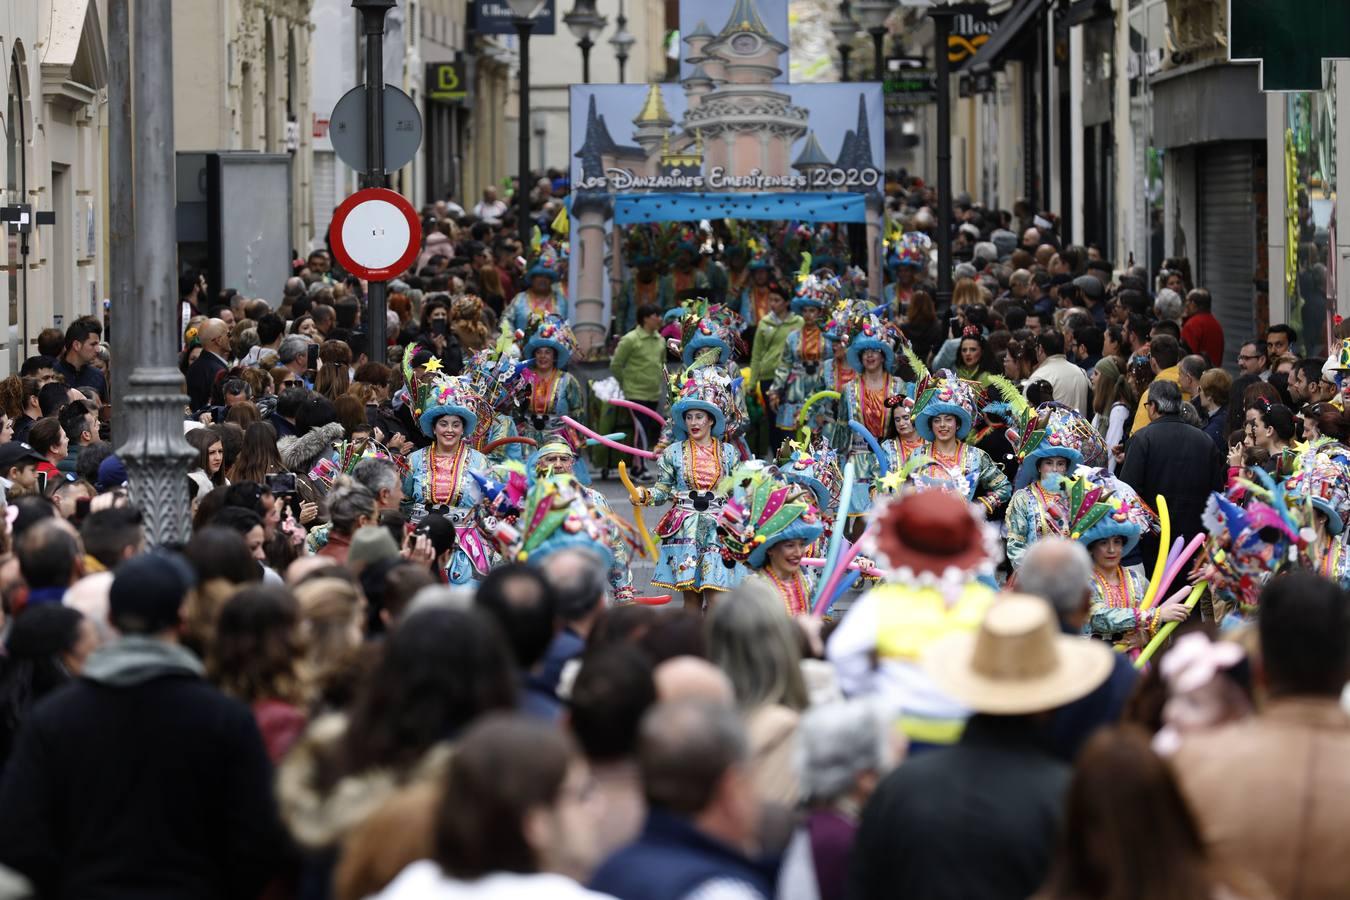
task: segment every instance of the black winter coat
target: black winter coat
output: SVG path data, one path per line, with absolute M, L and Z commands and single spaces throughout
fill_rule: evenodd
M 42 898 L 167 900 L 182 898 L 254 898 L 285 863 L 289 839 L 281 825 L 272 790 L 272 769 L 250 708 L 221 694 L 199 677 L 176 672 L 124 688 L 79 679 L 49 696 L 36 707 L 22 729 L 0 787 L 0 862 L 28 876 Z

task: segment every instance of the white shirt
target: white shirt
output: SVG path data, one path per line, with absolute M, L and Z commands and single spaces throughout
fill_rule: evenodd
M 475 217 L 486 220 L 489 219 L 500 219 L 506 212 L 508 208 L 506 204 L 502 201 L 498 200 L 491 203 L 481 201 L 474 206 L 473 210 Z
M 464 881 L 448 877 L 434 861 L 422 860 L 410 864 L 377 896 L 375 900 L 537 900 L 614 900 L 610 896 L 587 890 L 565 876 L 549 873 L 524 875 L 506 872 L 494 873 L 473 881 Z
M 1056 354 L 1046 358 L 1031 375 L 1031 380 L 1043 379 L 1051 384 L 1054 400 L 1081 412 L 1087 411 L 1089 387 L 1088 377 L 1079 366 L 1067 360 L 1063 354 Z

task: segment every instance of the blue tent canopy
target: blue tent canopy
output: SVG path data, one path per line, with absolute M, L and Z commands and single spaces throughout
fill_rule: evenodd
M 661 193 L 613 195 L 615 223 L 626 224 L 725 218 L 743 220 L 793 220 L 811 222 L 866 222 L 866 195 L 857 193 L 766 193 Z

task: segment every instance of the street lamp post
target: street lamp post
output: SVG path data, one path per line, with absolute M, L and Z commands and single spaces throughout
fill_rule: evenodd
M 361 12 L 365 42 L 366 168 L 362 185 L 367 188 L 381 188 L 387 186 L 384 152 L 384 75 L 383 46 L 385 31 L 385 18 L 388 10 L 396 5 L 396 0 L 352 0 L 352 7 Z M 365 321 L 370 358 L 383 364 L 387 358 L 387 281 L 370 281 L 367 290 L 367 308 Z
M 955 16 L 982 11 L 986 6 L 981 3 L 937 3 L 928 10 L 935 27 L 934 57 L 937 99 L 936 168 L 938 235 L 938 276 L 936 301 L 940 309 L 949 306 L 953 290 L 952 243 L 951 227 L 952 221 L 950 64 L 948 54 L 948 39 L 951 33 L 952 20 Z
M 182 376 L 175 365 L 182 336 L 176 274 L 175 186 L 164 174 L 174 168 L 172 0 L 137 0 L 133 24 L 135 75 L 126 63 L 126 9 L 116 9 L 112 24 L 122 33 L 111 39 L 116 59 L 110 70 L 110 92 L 121 105 L 134 92 L 134 162 L 125 154 L 126 133 L 116 129 L 113 180 L 122 183 L 112 194 L 119 207 L 113 210 L 112 258 L 123 265 L 134 254 L 134 272 L 115 272 L 113 276 L 120 286 L 126 277 L 134 278 L 134 301 L 117 308 L 116 353 L 125 349 L 124 364 L 132 367 L 125 396 L 118 399 L 126 437 L 117 452 L 128 472 L 132 495 L 143 514 L 147 540 L 154 545 L 185 542 L 190 534 L 190 507 L 185 476 L 193 452 L 183 438 L 182 421 L 187 399 L 182 392 Z M 129 212 L 123 205 L 134 195 L 134 209 Z M 125 229 L 132 215 L 134 236 Z
M 839 5 L 839 13 L 829 26 L 836 39 L 841 61 L 841 81 L 846 82 L 850 81 L 850 57 L 853 50 L 852 42 L 859 29 L 858 23 L 850 16 L 850 5 L 846 0 Z
M 874 54 L 874 80 L 879 81 L 884 80 L 885 75 L 884 62 L 884 42 L 887 31 L 886 23 L 896 6 L 891 0 L 859 0 L 852 6 L 863 28 L 867 30 L 872 37 Z
M 508 0 L 519 39 L 519 91 L 517 212 L 519 237 L 522 243 L 522 252 L 531 245 L 532 234 L 529 197 L 530 159 L 529 95 L 530 87 L 529 41 L 534 25 L 533 19 L 543 5 L 543 0 Z
M 563 16 L 563 21 L 578 40 L 578 46 L 581 50 L 583 69 L 583 83 L 590 84 L 590 52 L 594 45 L 594 38 L 600 34 L 607 24 L 607 18 L 598 14 L 595 7 L 595 0 L 577 0 L 574 8 Z
M 624 7 L 624 0 L 620 0 L 618 14 L 616 18 L 616 29 L 614 34 L 608 41 L 613 48 L 618 64 L 618 79 L 620 83 L 625 83 L 625 75 L 626 65 L 631 49 L 636 42 L 636 37 L 627 30 L 627 20 Z

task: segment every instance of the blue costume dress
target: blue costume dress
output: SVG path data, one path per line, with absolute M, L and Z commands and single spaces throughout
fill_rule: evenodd
M 889 397 L 905 393 L 905 382 L 900 376 L 888 375 L 884 389 L 865 389 L 861 374 L 842 391 L 847 419 L 862 423 L 879 443 L 894 431 L 893 409 L 885 405 L 885 400 Z M 855 479 L 848 514 L 852 517 L 864 515 L 870 510 L 872 484 L 881 473 L 880 463 L 864 438 L 849 431 L 851 441 L 848 447 L 848 460 L 853 463 Z
M 541 445 L 550 437 L 565 428 L 560 417 L 565 415 L 581 421 L 585 411 L 584 401 L 580 384 L 571 373 L 561 370 L 555 370 L 557 377 L 550 383 L 538 380 L 528 386 L 523 405 L 517 408 L 515 415 L 516 426 L 520 436 L 531 438 Z M 574 467 L 574 473 L 581 484 L 588 485 L 592 482 L 584 458 L 577 457 Z
M 520 436 L 513 421 L 508 415 L 499 413 L 494 416 L 493 422 L 483 442 L 485 446 L 503 438 Z M 524 463 L 526 457 L 525 446 L 519 443 L 508 443 L 496 448 L 487 457 L 491 465 L 497 465 L 509 460 Z
M 1066 499 L 1062 493 L 1045 489 L 1038 481 L 1013 493 L 1005 515 L 1006 538 L 1006 556 L 1014 570 L 1020 566 L 1022 558 L 1031 545 L 1041 538 L 1052 535 L 1065 536 L 1068 531 L 1068 511 Z
M 462 443 L 456 453 L 451 456 L 434 453 L 434 446 L 417 450 L 409 458 L 410 471 L 403 481 L 404 501 L 401 508 L 411 523 L 418 523 L 435 507 L 446 507 L 443 513 L 450 521 L 456 533 L 456 546 L 448 570 L 450 584 L 476 584 L 498 561 L 496 552 L 475 526 L 473 508 L 480 498 L 480 492 L 470 473 L 474 471 L 485 474 L 490 466 L 485 456 Z M 437 471 L 433 477 L 433 460 Z
M 632 603 L 635 595 L 632 584 L 631 559 L 628 545 L 622 534 L 616 530 L 609 544 L 611 560 L 608 576 L 612 596 L 616 604 Z M 586 487 L 585 490 L 588 497 L 597 508 L 606 512 L 612 512 L 608 502 L 601 493 L 593 488 Z
M 970 499 L 983 505 L 988 515 L 992 515 L 1006 504 L 1012 495 L 1012 485 L 1003 471 L 985 452 L 970 444 L 958 441 L 957 452 L 954 459 L 938 455 L 933 442 L 925 442 L 924 453 L 940 465 L 960 471 L 973 486 L 973 493 Z
M 1147 613 L 1140 613 L 1139 607 L 1147 590 L 1147 583 L 1142 575 L 1133 570 L 1119 569 L 1117 585 L 1109 583 L 1101 571 L 1094 567 L 1093 576 L 1093 595 L 1088 618 L 1083 628 L 1083 633 L 1119 646 L 1120 649 L 1128 649 L 1131 643 L 1131 636 L 1139 632 L 1134 642 L 1145 645 L 1161 625 L 1158 603 Z
M 569 302 L 559 283 L 555 282 L 551 289 L 552 295 L 550 301 L 542 301 L 525 291 L 518 293 L 504 312 L 504 316 L 514 330 L 524 331 L 532 314 L 539 315 L 555 314 L 567 321 L 569 314 Z
M 739 463 L 739 453 L 729 444 L 716 439 L 710 448 L 699 450 L 699 457 L 706 461 L 711 453 L 717 464 L 716 469 L 705 463 L 696 475 L 689 452 L 693 442 L 686 440 L 667 446 L 657 464 L 657 480 L 650 490 L 650 506 L 673 500 L 673 505 L 653 530 L 661 542 L 658 561 L 652 581 L 653 585 L 681 591 L 731 590 L 746 573 L 741 563 L 728 568 L 723 560 L 716 524 L 726 498 L 715 493 L 716 486 Z
M 808 326 L 804 326 L 788 336 L 771 388 L 780 398 L 776 418 L 777 428 L 789 430 L 796 428 L 797 418 L 807 398 L 826 388 L 824 356 L 829 348 L 818 326 L 809 326 L 815 334 L 814 349 L 808 354 L 803 354 L 803 334 Z M 813 409 L 814 415 L 807 423 L 814 425 L 817 417 L 827 416 L 825 401 L 821 401 Z
M 830 448 L 843 457 L 847 457 L 850 451 L 854 435 L 848 426 L 848 419 L 843 396 L 846 392 L 848 385 L 856 380 L 857 376 L 855 371 L 845 363 L 840 363 L 830 356 L 822 364 L 822 390 L 838 391 L 842 397 L 838 400 L 824 400 L 816 408 L 816 415 L 825 415 L 825 423 L 818 433 L 825 439 Z

